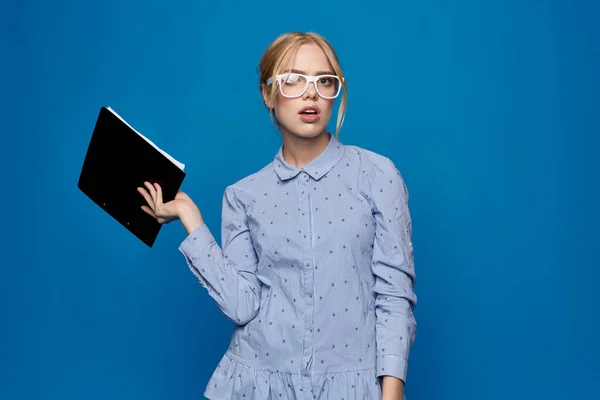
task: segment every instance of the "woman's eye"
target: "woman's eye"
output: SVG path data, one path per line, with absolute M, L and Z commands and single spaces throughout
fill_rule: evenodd
M 332 79 L 327 77 L 325 77 L 320 79 L 320 83 L 324 85 L 328 85 L 332 84 Z

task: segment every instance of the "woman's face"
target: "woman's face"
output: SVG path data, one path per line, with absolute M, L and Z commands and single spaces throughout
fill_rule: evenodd
M 283 134 L 289 134 L 307 138 L 317 136 L 325 131 L 331 115 L 334 99 L 323 99 L 318 93 L 314 83 L 309 83 L 307 89 L 300 97 L 290 98 L 283 96 L 279 90 L 277 94 L 277 99 L 274 112 Z M 317 44 L 303 44 L 290 62 L 286 71 L 312 76 L 327 74 L 335 75 L 335 73 L 322 49 Z M 267 107 L 272 108 L 269 96 L 270 87 L 265 87 L 263 91 L 264 100 Z M 327 95 L 325 92 L 327 85 L 336 85 L 332 82 L 325 80 L 319 84 L 322 94 Z M 287 85 L 284 89 L 287 95 L 289 90 Z

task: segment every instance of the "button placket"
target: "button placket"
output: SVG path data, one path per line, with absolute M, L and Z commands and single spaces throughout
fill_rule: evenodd
M 303 386 L 308 389 L 312 386 L 313 364 L 313 319 L 314 297 L 313 293 L 314 289 L 314 271 L 312 245 L 312 226 L 310 208 L 310 190 L 309 186 L 310 176 L 303 170 L 298 180 L 300 200 L 300 225 L 303 230 L 301 240 L 302 245 L 303 243 L 304 263 L 305 267 L 302 273 L 303 288 L 305 301 L 304 320 L 304 334 L 302 360 L 302 369 L 301 373 L 304 381 L 306 379 Z

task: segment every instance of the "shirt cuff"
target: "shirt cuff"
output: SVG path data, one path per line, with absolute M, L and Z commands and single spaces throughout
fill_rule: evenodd
M 186 237 L 184 241 L 180 244 L 179 249 L 185 256 L 191 259 L 195 257 L 195 256 L 209 245 L 215 241 L 214 237 L 206 224 L 203 224 L 197 228 Z
M 398 356 L 392 355 L 382 355 L 377 357 L 377 377 L 381 378 L 386 375 L 393 376 L 400 379 L 405 383 L 406 383 L 408 360 L 404 358 Z

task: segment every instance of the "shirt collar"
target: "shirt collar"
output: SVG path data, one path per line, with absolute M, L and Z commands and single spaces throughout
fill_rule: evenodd
M 283 144 L 279 149 L 274 161 L 274 169 L 280 179 L 285 180 L 293 178 L 303 171 L 310 175 L 313 179 L 318 180 L 329 172 L 341 159 L 344 153 L 345 149 L 342 143 L 334 136 L 328 133 L 330 140 L 325 150 L 318 156 L 303 168 L 298 168 L 293 166 L 286 162 L 283 156 Z

